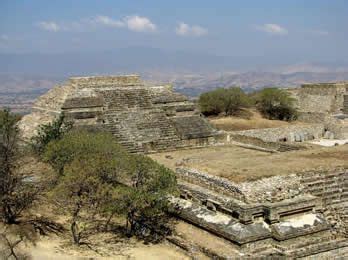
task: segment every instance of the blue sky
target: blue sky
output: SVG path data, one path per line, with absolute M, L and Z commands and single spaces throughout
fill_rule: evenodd
M 227 56 L 250 57 L 258 57 L 262 59 L 285 59 L 290 62 L 303 61 L 348 61 L 348 0 L 262 0 L 246 0 L 242 1 L 224 0 L 205 1 L 201 0 L 146 0 L 4 0 L 0 0 L 0 53 L 52 53 L 109 51 L 117 48 L 141 46 L 173 50 L 182 50 Z

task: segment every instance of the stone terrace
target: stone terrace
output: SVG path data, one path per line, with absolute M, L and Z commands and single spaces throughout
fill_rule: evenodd
M 38 99 L 33 108 L 33 113 L 24 117 L 19 125 L 25 138 L 30 138 L 29 133 L 34 134 L 42 118 L 45 124 L 60 114 L 64 114 L 66 119 L 73 121 L 76 126 L 97 128 L 107 130 L 117 137 L 118 141 L 130 152 L 143 152 L 147 153 L 208 145 L 214 143 L 217 132 L 195 109 L 194 104 L 183 95 L 175 92 L 168 85 L 154 86 L 143 83 L 137 75 L 123 76 L 77 77 L 71 79 L 63 86 L 56 87 Z
M 152 154 L 151 157 L 156 160 L 173 169 L 180 167 L 191 168 L 214 175 L 223 177 L 236 182 L 253 180 L 271 176 L 284 175 L 321 168 L 332 168 L 340 166 L 348 167 L 348 145 L 339 146 L 337 147 L 325 148 L 313 145 L 311 149 L 302 150 L 282 153 L 272 153 L 243 148 L 235 145 L 227 145 L 223 146 L 218 146 L 199 149 L 176 151 L 165 153 Z

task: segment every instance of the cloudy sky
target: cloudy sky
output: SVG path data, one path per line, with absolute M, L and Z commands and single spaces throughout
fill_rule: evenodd
M 181 50 L 227 56 L 250 57 L 257 57 L 261 59 L 268 57 L 299 60 L 322 61 L 348 60 L 348 0 L 243 0 L 238 1 L 228 0 L 124 0 L 11 0 L 0 0 L 0 53 L 55 53 L 108 51 L 118 48 L 137 46 L 159 48 L 169 50 Z

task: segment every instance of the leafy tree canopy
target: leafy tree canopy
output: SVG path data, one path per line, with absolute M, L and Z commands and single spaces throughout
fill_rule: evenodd
M 226 89 L 224 88 L 219 88 L 215 90 L 201 94 L 198 102 L 202 113 L 206 115 L 217 115 L 223 113 L 226 115 L 233 115 L 237 113 L 244 108 L 249 107 L 250 103 L 249 97 L 245 94 L 241 88 L 237 87 L 231 87 Z
M 295 103 L 295 99 L 291 97 L 289 93 L 285 90 L 277 88 L 266 88 L 255 94 L 256 106 L 261 113 L 268 118 L 271 119 L 288 120 L 288 121 L 296 119 L 297 113 L 294 105 Z

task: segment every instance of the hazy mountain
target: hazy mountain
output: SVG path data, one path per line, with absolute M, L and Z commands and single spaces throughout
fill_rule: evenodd
M 107 52 L 89 53 L 41 54 L 0 54 L 0 106 L 15 104 L 23 111 L 29 108 L 35 98 L 57 84 L 63 82 L 70 76 L 83 75 L 117 74 L 134 73 L 140 74 L 146 81 L 158 83 L 172 83 L 177 90 L 192 97 L 196 96 L 203 92 L 219 87 L 239 86 L 248 91 L 270 86 L 287 87 L 295 87 L 308 82 L 323 82 L 348 80 L 348 63 L 343 61 L 339 62 L 302 62 L 291 64 L 283 64 L 279 61 L 269 61 L 264 64 L 260 64 L 260 60 L 255 57 L 224 57 L 201 53 L 182 51 L 171 51 L 153 48 L 137 47 L 131 47 Z
M 348 72 L 348 62 L 311 63 L 285 64 L 280 60 L 267 60 L 256 57 L 224 57 L 203 53 L 188 51 L 172 51 L 154 48 L 144 47 L 130 47 L 110 51 L 86 53 L 82 52 L 50 54 L 0 54 L 0 73 L 47 75 L 61 76 L 122 73 L 140 73 L 156 71 L 162 73 L 179 73 L 183 74 L 191 73 L 195 74 L 202 73 L 206 74 L 221 72 L 230 72 L 261 71 L 283 73 L 306 72 L 335 72 L 344 70 Z
M 285 73 L 263 72 L 248 72 L 244 73 L 232 74 L 233 75 L 224 74 L 207 77 L 203 76 L 195 76 L 179 78 L 172 82 L 176 89 L 181 92 L 192 97 L 196 96 L 203 92 L 211 90 L 215 88 L 222 87 L 239 86 L 248 92 L 256 90 L 261 88 L 274 86 L 279 87 L 284 87 L 288 88 L 293 87 L 298 87 L 304 83 L 327 82 L 335 82 L 348 80 L 348 72 L 299 72 L 283 74 Z

